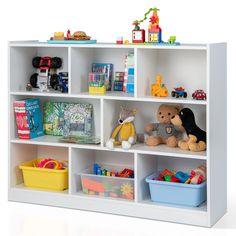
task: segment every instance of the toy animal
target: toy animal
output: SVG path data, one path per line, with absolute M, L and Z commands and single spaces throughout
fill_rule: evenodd
M 206 132 L 199 128 L 196 123 L 194 114 L 191 109 L 187 108 L 185 108 L 180 111 L 178 115 L 176 115 L 171 119 L 171 123 L 177 126 L 183 126 L 188 136 L 188 139 L 179 141 L 178 144 L 179 147 L 184 150 L 190 150 L 196 152 L 200 151 L 204 151 L 206 148 Z
M 114 130 L 111 135 L 111 137 L 106 143 L 106 147 L 110 149 L 114 149 L 114 146 L 122 145 L 123 150 L 124 149 L 129 149 L 132 145 L 136 143 L 136 132 L 134 124 L 135 114 L 136 116 L 137 110 L 135 109 L 131 110 L 121 107 L 121 111 L 119 116 L 118 125 Z
M 160 144 L 166 144 L 170 147 L 176 147 L 178 143 L 178 135 L 180 134 L 181 128 L 177 127 L 172 124 L 171 123 L 171 119 L 176 116 L 175 115 L 179 114 L 180 108 L 181 110 L 180 106 L 166 105 L 161 105 L 158 110 L 157 113 L 157 119 L 158 123 L 151 123 L 147 124 L 145 128 L 146 134 L 144 140 L 145 138 L 145 143 L 149 146 L 156 146 Z

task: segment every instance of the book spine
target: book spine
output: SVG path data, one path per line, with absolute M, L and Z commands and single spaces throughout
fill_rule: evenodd
M 30 131 L 27 118 L 26 111 L 26 106 L 25 102 L 20 101 L 16 101 L 14 102 L 14 106 L 16 121 L 18 132 L 18 138 L 23 139 L 30 139 Z

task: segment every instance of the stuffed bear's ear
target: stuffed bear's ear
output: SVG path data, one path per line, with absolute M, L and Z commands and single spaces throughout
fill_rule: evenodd
M 175 107 L 179 113 L 183 108 L 183 106 L 181 105 L 175 105 Z

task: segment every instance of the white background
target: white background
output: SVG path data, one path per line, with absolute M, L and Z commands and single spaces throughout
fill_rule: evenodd
M 236 157 L 233 145 L 235 138 L 235 106 L 236 74 L 235 70 L 236 64 L 236 42 L 235 26 L 236 18 L 234 0 L 161 0 L 157 1 L 151 0 L 138 0 L 134 1 L 128 0 L 88 0 L 84 1 L 60 0 L 9 0 L 0 2 L 0 36 L 0 60 L 0 86 L 1 90 L 0 97 L 0 141 L 1 153 L 0 158 L 1 162 L 0 175 L 0 219 L 1 235 L 21 236 L 58 235 L 56 236 L 73 235 L 85 236 L 90 235 L 102 236 L 109 235 L 158 235 L 162 234 L 183 235 L 235 235 L 236 229 L 236 193 L 235 189 L 236 175 Z M 201 43 L 226 41 L 228 45 L 228 213 L 211 229 L 127 217 L 42 206 L 8 202 L 7 197 L 7 77 L 7 40 L 35 39 L 46 40 L 56 31 L 66 31 L 69 27 L 71 31 L 84 30 L 89 35 L 101 42 L 114 42 L 117 36 L 122 36 L 126 39 L 131 39 L 132 21 L 141 18 L 146 10 L 155 6 L 160 7 L 160 22 L 163 32 L 163 39 L 167 40 L 170 35 L 176 35 L 178 40 L 182 43 Z M 219 109 L 219 116 L 226 116 Z M 218 177 L 221 178 L 221 172 Z

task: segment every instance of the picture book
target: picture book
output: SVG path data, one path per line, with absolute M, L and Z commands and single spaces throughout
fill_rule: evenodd
M 62 136 L 74 135 L 83 136 L 92 136 L 92 112 L 93 108 L 91 104 L 70 103 L 52 102 L 44 102 L 44 124 L 45 134 L 51 135 Z
M 66 136 L 70 135 L 81 136 L 91 136 L 92 134 L 92 112 L 93 108 L 91 104 L 84 104 L 76 103 L 78 104 L 67 103 L 65 106 L 64 117 L 65 123 L 63 131 L 63 135 Z
M 49 135 L 62 136 L 63 134 L 63 130 L 65 122 L 64 117 L 65 103 L 57 102 L 51 102 L 49 101 L 44 103 L 44 115 L 43 119 L 45 134 Z
M 92 136 L 77 136 L 71 135 L 69 136 L 64 136 L 61 138 L 60 139 L 61 142 L 73 143 L 80 144 L 100 144 L 100 138 Z
M 38 137 L 44 135 L 43 128 L 42 115 L 40 107 L 40 103 L 39 99 L 28 99 L 26 100 L 14 101 L 13 105 L 14 105 L 15 116 L 16 118 L 16 122 L 18 133 L 18 138 L 23 139 L 29 139 Z
M 113 64 L 109 63 L 93 63 L 92 66 L 92 72 L 103 73 L 105 73 L 105 83 L 106 89 L 107 91 L 111 91 L 112 86 L 113 74 Z

